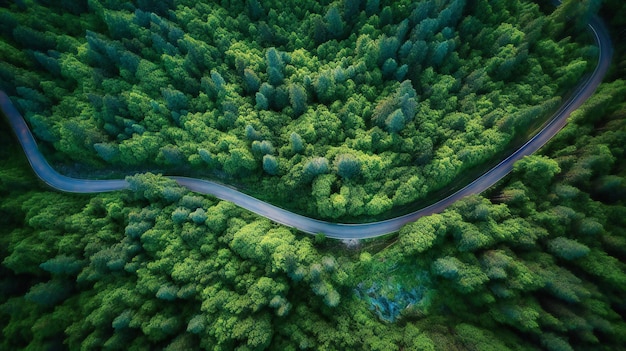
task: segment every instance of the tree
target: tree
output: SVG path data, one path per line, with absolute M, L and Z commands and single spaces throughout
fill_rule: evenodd
M 246 149 L 240 148 L 234 148 L 236 149 L 230 150 L 229 154 L 223 162 L 223 168 L 229 175 L 241 177 L 246 175 L 256 169 L 257 165 L 252 154 Z
M 51 33 L 43 33 L 32 28 L 28 26 L 20 25 L 14 28 L 12 32 L 14 40 L 19 43 L 24 47 L 33 49 L 41 51 L 46 51 L 55 48 L 55 40 Z
M 398 65 L 395 59 L 391 58 L 388 58 L 384 63 L 382 67 L 382 71 L 383 75 L 384 78 L 388 79 L 394 76 L 397 71 L 398 67 Z
M 416 221 L 406 225 L 399 231 L 399 243 L 405 255 L 410 256 L 422 253 L 432 247 L 437 239 L 446 234 L 446 226 L 442 216 L 438 214 L 434 214 L 434 215 L 423 217 Z
M 328 40 L 327 26 L 323 18 L 318 14 L 314 14 L 311 19 L 313 30 L 313 35 L 314 41 L 318 46 Z
M 566 0 L 553 11 L 548 17 L 549 31 L 554 37 L 558 37 L 563 29 L 566 22 L 573 18 L 576 21 L 571 21 L 577 26 L 583 26 L 582 23 L 587 23 L 589 17 L 596 12 L 601 2 L 595 1 L 578 1 Z
M 380 55 L 378 61 L 381 66 L 389 59 L 397 59 L 396 55 L 398 50 L 400 46 L 400 43 L 397 37 L 393 36 L 394 37 L 383 37 L 380 41 L 379 47 L 379 51 Z
M 177 146 L 173 145 L 164 145 L 159 151 L 157 158 L 158 162 L 168 166 L 180 165 L 183 161 L 183 154 Z
M 173 222 L 177 224 L 181 224 L 186 221 L 190 213 L 189 209 L 179 207 L 175 209 L 171 216 Z
M 266 54 L 267 66 L 267 72 L 269 80 L 269 84 L 273 86 L 277 86 L 281 84 L 284 78 L 283 71 L 284 67 L 284 63 L 281 56 L 275 48 L 272 47 L 267 50 Z
M 431 61 L 432 65 L 437 66 L 441 65 L 443 61 L 444 58 L 448 55 L 450 48 L 448 41 L 444 41 L 437 43 L 433 51 L 433 53 L 431 57 Z
M 350 154 L 341 154 L 336 156 L 334 162 L 337 172 L 342 178 L 350 179 L 360 175 L 361 169 L 361 163 L 354 155 Z
M 307 95 L 305 89 L 301 86 L 297 84 L 291 84 L 289 87 L 289 99 L 294 112 L 294 116 L 298 117 L 304 113 L 306 109 L 307 103 Z
M 271 85 L 276 86 L 282 84 L 284 77 L 283 73 L 277 68 L 275 67 L 268 67 L 267 73 L 268 75 L 268 80 Z
M 144 173 L 126 177 L 126 180 L 129 184 L 129 189 L 137 194 L 136 196 L 152 201 L 158 201 L 161 199 L 163 191 L 167 188 L 172 187 L 179 187 L 175 181 L 161 176 L 150 173 Z
M 294 153 L 301 153 L 304 149 L 304 143 L 302 139 L 298 133 L 294 132 L 293 131 L 290 135 L 290 140 L 291 148 Z
M 320 74 L 315 82 L 315 91 L 320 102 L 324 103 L 329 104 L 337 99 L 336 92 L 336 87 L 334 77 L 327 71 L 325 71 Z
M 365 10 L 367 16 L 371 16 L 379 12 L 380 0 L 367 0 Z
M 385 123 L 388 117 L 395 109 L 396 105 L 396 101 L 391 97 L 382 100 L 378 103 L 373 112 L 372 117 L 373 122 L 382 127 Z
M 267 98 L 263 93 L 259 92 L 257 92 L 255 96 L 256 103 L 255 108 L 259 109 L 260 110 L 268 110 L 269 108 L 269 102 Z
M 188 104 L 187 97 L 181 92 L 175 89 L 167 88 L 162 88 L 161 91 L 164 99 L 166 100 L 168 108 L 172 111 L 179 111 L 187 108 Z
M 411 202 L 423 196 L 423 188 L 424 180 L 417 176 L 412 176 L 405 180 L 400 184 L 395 193 L 393 198 L 394 206 L 403 205 Z
M 104 160 L 108 162 L 112 161 L 118 156 L 119 152 L 119 151 L 115 145 L 111 143 L 96 143 L 95 145 L 94 143 L 94 148 L 98 155 L 99 156 Z
M 278 162 L 274 156 L 267 154 L 263 156 L 263 170 L 269 174 L 271 175 L 275 175 L 277 174 L 279 169 L 278 166 Z
M 447 256 L 442 258 L 438 258 L 432 265 L 432 270 L 435 275 L 441 276 L 448 279 L 453 279 L 459 276 L 459 271 L 462 267 L 463 263 L 454 257 Z
M 531 155 L 526 157 L 515 163 L 513 168 L 515 172 L 522 174 L 522 178 L 527 186 L 539 190 L 544 190 L 550 183 L 555 174 L 559 173 L 561 171 L 557 162 L 545 156 Z
M 304 165 L 304 173 L 310 180 L 318 175 L 328 172 L 328 160 L 324 157 L 315 157 L 308 160 Z
M 410 80 L 404 80 L 400 85 L 396 94 L 400 107 L 407 121 L 412 121 L 417 109 L 417 100 L 418 96 Z
M 248 94 L 252 94 L 258 91 L 260 87 L 261 83 L 261 81 L 257 75 L 251 69 L 247 68 L 245 69 L 244 70 L 244 82 L 246 91 Z
M 210 167 L 215 167 L 218 163 L 217 159 L 215 157 L 209 150 L 203 148 L 199 148 L 201 149 L 198 149 L 198 154 L 202 161 L 204 161 Z
M 544 333 L 541 338 L 541 343 L 547 350 L 552 351 L 572 351 L 574 350 L 568 342 L 563 338 L 558 336 L 553 333 Z
M 359 13 L 361 9 L 362 4 L 362 0 L 347 0 L 344 2 L 343 13 L 343 18 L 349 20 L 356 17 Z
M 79 260 L 73 257 L 68 256 L 64 255 L 59 255 L 39 265 L 44 270 L 53 274 L 60 275 L 58 274 L 72 275 L 78 273 L 82 269 L 84 264 Z
M 366 205 L 366 213 L 373 216 L 383 213 L 388 210 L 392 208 L 393 202 L 385 195 L 378 194 L 373 196 L 370 201 Z
M 343 36 L 344 28 L 344 23 L 342 19 L 339 11 L 336 6 L 330 7 L 325 16 L 325 18 L 327 25 L 327 31 L 331 39 L 337 39 Z
M 114 329 L 119 330 L 123 329 L 128 327 L 132 319 L 133 314 L 131 310 L 124 310 L 123 312 L 113 319 L 111 325 Z
M 407 349 L 419 351 L 432 351 L 436 350 L 435 344 L 433 340 L 429 338 L 427 334 L 419 329 L 412 323 L 407 323 L 404 329 L 403 342 Z
M 51 73 L 57 76 L 61 74 L 61 68 L 60 64 L 58 60 L 60 56 L 60 53 L 56 51 L 50 50 L 48 55 L 38 51 L 35 51 L 33 54 L 38 63 Z
M 490 330 L 480 328 L 473 325 L 463 323 L 455 326 L 454 330 L 459 336 L 460 342 L 466 347 L 471 348 L 475 347 L 486 351 L 511 350 L 501 338 L 499 338 Z
M 402 81 L 406 76 L 409 71 L 409 66 L 406 64 L 402 64 L 396 71 L 394 77 L 397 81 Z
M 581 279 L 566 269 L 561 267 L 555 266 L 548 269 L 544 268 L 540 274 L 541 279 L 545 282 L 545 288 L 554 296 L 567 303 L 574 304 L 584 301 L 590 297 L 590 293 L 582 283 Z
M 203 208 L 197 208 L 195 211 L 190 213 L 189 217 L 194 223 L 198 224 L 202 224 L 207 220 L 208 216 L 206 212 Z
M 614 287 L 623 287 L 626 282 L 626 276 L 623 265 L 618 259 L 597 248 L 595 248 L 590 250 L 588 254 L 580 258 L 574 262 L 586 272 L 593 275 L 597 278 L 607 282 Z
M 265 82 L 264 84 L 263 82 L 259 89 L 259 93 L 263 94 L 267 99 L 270 104 L 270 105 L 274 105 L 274 100 L 276 100 L 275 96 L 277 91 L 277 89 L 271 85 Z
M 483 286 L 490 279 L 478 266 L 471 264 L 467 264 L 452 256 L 446 256 L 436 259 L 431 266 L 433 274 L 455 282 L 455 289 L 462 294 L 467 294 L 475 292 Z
M 254 21 L 256 21 L 263 17 L 265 15 L 265 11 L 261 4 L 260 4 L 258 0 L 247 0 L 247 7 L 250 19 Z
M 215 85 L 215 89 L 219 92 L 221 92 L 225 90 L 225 85 L 226 83 L 224 79 L 221 74 L 217 71 L 213 70 L 210 71 L 211 79 Z
M 603 225 L 598 222 L 595 218 L 584 218 L 580 223 L 578 227 L 578 232 L 585 236 L 593 236 L 602 233 L 604 230 Z
M 199 334 L 205 329 L 206 325 L 205 319 L 204 315 L 200 314 L 198 314 L 189 320 L 188 325 L 186 330 L 191 333 L 195 334 Z
M 58 304 L 70 295 L 71 291 L 69 282 L 54 279 L 47 282 L 37 284 L 32 286 L 29 291 L 25 294 L 24 298 L 40 305 L 50 307 Z
M 252 141 L 261 139 L 261 134 L 257 131 L 255 129 L 252 125 L 248 124 L 245 128 L 245 135 L 248 140 Z
M 457 240 L 459 251 L 463 252 L 470 251 L 470 252 L 489 247 L 493 243 L 493 239 L 483 228 L 482 232 L 477 226 L 470 223 L 462 222 L 456 224 L 454 230 L 454 235 Z
M 548 248 L 551 252 L 557 256 L 566 260 L 574 260 L 584 256 L 588 254 L 590 250 L 587 246 L 576 241 L 563 237 L 558 237 L 548 242 Z
M 168 301 L 172 301 L 176 299 L 176 296 L 179 290 L 179 288 L 171 284 L 166 284 L 168 285 L 162 285 L 157 292 L 156 295 L 157 298 L 163 300 Z
M 397 133 L 401 131 L 404 127 L 406 122 L 404 114 L 401 109 L 397 109 L 388 116 L 385 121 L 385 126 L 388 131 L 393 133 Z

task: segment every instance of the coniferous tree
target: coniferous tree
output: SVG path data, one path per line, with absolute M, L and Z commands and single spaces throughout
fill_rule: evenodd
M 276 49 L 272 47 L 266 51 L 267 67 L 267 72 L 269 80 L 269 84 L 275 87 L 283 83 L 284 76 L 283 71 L 284 67 L 284 63 L 280 55 Z
M 327 23 L 327 30 L 329 37 L 333 39 L 337 39 L 343 36 L 344 28 L 345 27 L 344 22 L 338 9 L 336 6 L 332 6 L 327 12 L 325 16 L 325 19 Z
M 404 128 L 406 121 L 404 114 L 401 109 L 397 109 L 388 116 L 385 121 L 385 126 L 388 131 L 395 133 L 399 132 Z
M 434 48 L 431 60 L 431 63 L 435 66 L 440 66 L 444 59 L 448 54 L 449 52 L 449 45 L 448 41 L 443 41 L 439 43 L 434 47 Z
M 256 140 L 252 142 L 251 147 L 252 151 L 257 154 L 263 155 L 272 154 L 274 153 L 274 148 L 271 142 L 267 140 L 260 141 Z
M 258 91 L 261 85 L 261 81 L 255 73 L 250 69 L 246 68 L 244 71 L 244 78 L 246 91 L 248 94 L 252 94 Z
M 205 328 L 205 316 L 201 314 L 199 314 L 190 319 L 187 326 L 187 331 L 193 334 L 200 334 Z
M 293 131 L 290 135 L 290 140 L 291 148 L 294 153 L 301 153 L 304 149 L 304 143 L 302 139 L 298 133 L 294 132 Z
M 60 275 L 72 275 L 78 273 L 84 266 L 82 262 L 74 257 L 63 255 L 59 255 L 39 265 L 44 270 L 53 274 Z
M 349 21 L 354 18 L 358 15 L 361 9 L 362 4 L 362 0 L 346 0 L 344 1 L 343 12 L 343 18 Z
M 246 125 L 245 130 L 245 135 L 247 139 L 251 141 L 258 140 L 262 137 L 261 136 L 259 132 L 251 125 Z
M 301 86 L 297 84 L 292 84 L 289 88 L 289 99 L 295 115 L 297 117 L 301 115 L 305 112 L 307 103 L 307 95 L 305 89 Z
M 166 101 L 168 109 L 172 111 L 178 111 L 188 108 L 188 100 L 186 96 L 181 92 L 175 89 L 167 88 L 162 88 L 161 93 Z
M 269 174 L 272 175 L 276 175 L 278 172 L 278 163 L 276 159 L 273 155 L 271 155 L 267 154 L 263 156 L 263 170 Z
M 271 85 L 267 83 L 263 83 L 259 89 L 259 93 L 263 95 L 267 100 L 269 106 L 273 106 L 276 99 L 276 95 L 277 90 Z
M 577 259 L 583 257 L 589 253 L 590 249 L 585 245 L 573 240 L 563 237 L 558 237 L 548 242 L 548 249 L 557 256 L 566 260 L 572 260 Z
M 334 162 L 338 174 L 342 177 L 347 179 L 356 177 L 360 174 L 361 170 L 361 165 L 359 160 L 354 156 L 350 154 L 341 154 L 336 157 Z
M 380 55 L 378 61 L 381 65 L 385 63 L 388 59 L 396 59 L 397 52 L 400 47 L 400 42 L 397 37 L 393 36 L 394 37 L 384 37 L 380 40 L 379 49 Z
M 367 0 L 365 8 L 366 13 L 368 16 L 372 16 L 374 14 L 378 13 L 380 6 L 380 0 Z
M 261 4 L 260 4 L 258 0 L 247 0 L 247 7 L 250 19 L 254 21 L 256 21 L 263 17 L 265 15 L 265 11 Z
M 307 161 L 304 166 L 304 171 L 306 175 L 310 178 L 312 178 L 316 176 L 327 172 L 329 167 L 328 160 L 324 157 L 316 157 Z
M 327 72 L 323 72 L 317 79 L 315 83 L 315 91 L 319 100 L 324 103 L 329 103 L 333 101 L 337 98 L 336 93 L 336 86 L 334 76 Z
M 382 67 L 382 71 L 383 75 L 384 78 L 388 79 L 394 76 L 395 75 L 398 68 L 398 65 L 395 59 L 391 58 L 388 58 L 384 63 Z
M 260 110 L 268 110 L 269 108 L 269 102 L 267 98 L 263 93 L 259 92 L 257 92 L 255 96 L 255 99 L 256 103 L 255 107 Z

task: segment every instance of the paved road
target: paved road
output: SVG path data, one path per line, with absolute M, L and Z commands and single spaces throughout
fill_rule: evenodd
M 348 224 L 332 223 L 309 218 L 282 209 L 225 186 L 213 182 L 200 179 L 172 176 L 175 181 L 193 191 L 211 195 L 224 200 L 229 201 L 278 223 L 312 234 L 323 233 L 328 237 L 340 239 L 360 239 L 376 237 L 397 231 L 404 225 L 421 217 L 440 212 L 456 201 L 464 197 L 484 191 L 508 174 L 516 161 L 535 152 L 551 139 L 567 122 L 569 115 L 591 96 L 602 80 L 609 67 L 613 50 L 608 32 L 599 18 L 594 17 L 589 25 L 599 48 L 599 57 L 598 64 L 593 73 L 580 83 L 574 94 L 564 103 L 551 120 L 541 131 L 510 156 L 465 187 L 451 195 L 425 208 L 403 216 L 383 221 L 363 224 Z M 60 174 L 52 168 L 39 151 L 36 142 L 25 121 L 4 92 L 0 90 L 0 107 L 17 136 L 36 175 L 51 187 L 61 191 L 80 193 L 94 193 L 127 189 L 129 185 L 124 179 L 114 180 L 94 180 L 70 178 Z

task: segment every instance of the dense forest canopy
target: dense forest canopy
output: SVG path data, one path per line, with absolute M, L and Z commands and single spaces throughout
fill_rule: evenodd
M 0 154 L 0 251 L 2 258 L 0 290 L 1 349 L 45 349 L 288 350 L 307 349 L 380 350 L 536 350 L 618 350 L 625 344 L 626 244 L 626 178 L 623 161 L 626 142 L 626 80 L 605 84 L 546 151 L 548 156 L 533 156 L 520 161 L 511 177 L 483 197 L 474 196 L 461 201 L 443 213 L 419 219 L 391 237 L 344 246 L 336 241 L 305 235 L 269 222 L 223 201 L 194 194 L 159 176 L 144 174 L 131 178 L 137 191 L 89 195 L 60 194 L 41 187 L 6 130 L 2 130 Z
M 237 186 L 254 195 L 293 210 L 326 219 L 374 218 L 402 205 L 411 204 L 454 182 L 464 171 L 490 161 L 517 136 L 524 136 L 532 125 L 552 112 L 567 91 L 593 66 L 596 49 L 570 37 L 584 35 L 584 26 L 564 27 L 565 15 L 581 17 L 593 7 L 590 3 L 571 1 L 552 14 L 546 14 L 532 1 L 390 1 L 368 0 L 316 1 L 231 1 L 211 2 L 171 1 L 51 1 L 15 2 L 0 10 L 3 60 L 0 64 L 0 86 L 11 94 L 39 138 L 61 164 L 87 167 L 122 171 L 142 169 L 214 178 Z
M 93 195 L 81 195 L 53 192 L 36 179 L 8 127 L 0 128 L 0 350 L 155 350 L 264 350 L 620 350 L 626 343 L 626 166 L 626 44 L 616 38 L 626 23 L 626 6 L 619 0 L 604 3 L 599 12 L 608 22 L 616 44 L 614 66 L 604 84 L 571 118 L 569 124 L 543 150 L 517 163 L 512 174 L 486 193 L 461 200 L 443 213 L 422 218 L 390 236 L 374 240 L 342 243 L 319 236 L 311 237 L 256 216 L 225 201 L 192 193 L 160 175 L 145 173 L 129 177 L 133 190 Z M 191 27 L 195 16 L 175 18 L 173 9 L 194 8 L 195 3 L 139 0 L 131 2 L 59 1 L 0 1 L 1 88 L 10 94 L 23 111 L 59 166 L 69 159 L 93 167 L 120 167 L 124 144 L 137 137 L 158 167 L 166 155 L 158 143 L 156 152 L 144 138 L 171 138 L 170 152 L 181 155 L 180 168 L 195 168 L 176 141 L 195 142 L 179 124 L 194 121 L 190 107 L 199 97 L 192 99 L 161 66 L 168 56 L 137 40 L 134 52 L 124 30 L 138 12 L 149 13 L 144 35 L 172 50 L 182 50 L 171 41 L 152 21 Z M 273 62 L 284 69 L 271 73 L 264 67 L 237 75 L 211 67 L 204 84 L 226 87 L 226 95 L 209 97 L 207 89 L 197 92 L 218 109 L 236 93 L 257 116 L 283 116 L 285 126 L 326 106 L 329 116 L 343 116 L 319 101 L 314 89 L 291 87 L 296 47 L 291 48 L 288 34 L 270 20 L 284 4 L 249 1 L 236 14 L 254 23 L 231 33 L 243 33 L 251 26 L 260 33 L 262 22 L 273 41 L 262 51 L 260 65 Z M 314 152 L 317 146 L 303 133 L 285 135 L 285 145 L 271 138 L 275 130 L 263 124 L 274 119 L 238 122 L 244 116 L 237 113 L 233 126 L 222 130 L 207 117 L 197 125 L 235 144 L 243 140 L 241 158 L 248 147 L 255 167 L 237 182 L 266 181 L 283 175 L 287 152 L 302 156 L 301 169 L 320 174 L 312 182 L 326 182 L 332 191 L 350 191 L 366 179 L 362 155 L 349 145 L 337 146 L 328 141 L 328 149 L 346 148 L 332 157 Z M 417 5 L 369 0 L 314 4 L 322 11 L 293 10 L 293 17 L 303 22 L 313 15 L 325 35 L 297 45 L 308 52 L 330 41 L 348 40 L 350 27 L 362 17 L 377 17 L 389 31 L 404 20 L 394 16 Z M 558 64 L 579 60 L 577 39 L 545 39 L 563 36 L 564 27 L 584 28 L 584 16 L 596 6 L 592 2 L 566 1 L 558 11 L 543 3 L 540 10 L 548 14 L 536 41 L 550 44 L 545 58 L 534 52 L 538 44 L 528 44 L 528 55 L 541 62 L 542 70 L 565 70 Z M 507 21 L 509 15 L 537 9 L 532 3 L 466 1 L 459 23 L 481 16 L 479 35 L 495 37 L 486 17 Z M 110 59 L 108 68 L 89 61 L 109 52 L 90 48 L 94 39 L 141 58 L 138 66 L 149 64 L 148 74 L 130 74 Z M 283 79 L 275 93 L 286 84 L 288 106 L 282 109 L 257 110 L 257 93 L 271 77 Z M 366 119 L 355 128 L 385 134 L 392 144 L 406 139 L 410 128 L 418 129 L 418 113 L 396 133 Z M 205 168 L 226 172 L 211 143 L 195 151 Z M 387 92 L 374 99 L 372 113 L 384 100 L 397 98 L 405 80 L 380 79 Z M 150 105 L 143 119 L 132 120 L 127 99 L 131 94 Z M 526 78 L 514 76 L 495 82 L 490 72 L 485 83 L 504 93 Z M 419 109 L 434 101 L 409 78 Z M 185 101 L 188 109 L 174 120 L 175 105 L 167 105 L 169 93 Z M 142 79 L 161 79 L 169 90 L 141 90 Z M 258 78 L 258 90 L 237 91 L 237 79 L 253 79 Z M 469 93 L 480 99 L 505 103 L 481 88 Z M 166 117 L 172 119 L 163 130 L 149 132 L 150 123 Z M 447 75 L 463 83 L 465 79 L 433 69 L 433 86 Z M 196 26 L 206 25 L 211 7 L 205 7 Z M 464 99 L 461 86 L 451 94 L 458 106 Z M 567 88 L 549 80 L 546 87 L 554 93 Z M 306 97 L 306 104 L 292 106 L 290 96 Z M 220 22 L 236 26 L 220 9 Z M 107 128 L 112 128 L 130 139 L 112 137 Z M 395 108 L 390 108 L 391 121 L 402 118 Z M 218 41 L 229 33 L 209 31 Z M 112 151 L 110 162 L 101 158 L 105 150 Z M 383 71 L 378 61 L 368 74 Z M 470 133 L 467 126 L 448 135 Z M 335 29 L 347 37 L 329 38 Z M 288 114 L 299 110 L 303 113 L 295 120 Z M 114 26 L 103 19 L 119 16 Z M 222 9 L 237 8 L 223 0 Z M 531 86 L 533 96 L 544 86 Z M 128 90 L 111 91 L 118 83 Z M 558 51 L 560 60 L 547 61 Z

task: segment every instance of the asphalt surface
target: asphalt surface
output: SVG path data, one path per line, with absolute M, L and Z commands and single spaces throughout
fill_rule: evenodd
M 595 17 L 590 21 L 589 27 L 594 36 L 599 49 L 598 63 L 593 73 L 577 86 L 575 91 L 553 116 L 550 122 L 538 133 L 511 155 L 468 185 L 449 196 L 429 206 L 406 215 L 384 221 L 360 224 L 346 224 L 321 221 L 290 212 L 220 184 L 201 179 L 173 176 L 168 177 L 195 192 L 212 195 L 220 199 L 232 202 L 239 206 L 278 223 L 312 234 L 322 233 L 329 237 L 339 239 L 362 239 L 376 237 L 398 231 L 401 227 L 422 217 L 441 212 L 454 202 L 469 195 L 480 193 L 496 183 L 511 171 L 514 163 L 520 159 L 537 151 L 564 127 L 570 114 L 588 99 L 600 84 L 610 65 L 613 49 L 607 29 L 599 18 Z M 79 193 L 95 193 L 128 189 L 129 185 L 125 179 L 107 180 L 95 180 L 71 178 L 60 174 L 52 168 L 42 155 L 28 126 L 21 115 L 13 105 L 5 92 L 0 91 L 0 108 L 12 127 L 34 171 L 39 178 L 51 187 L 61 191 Z

